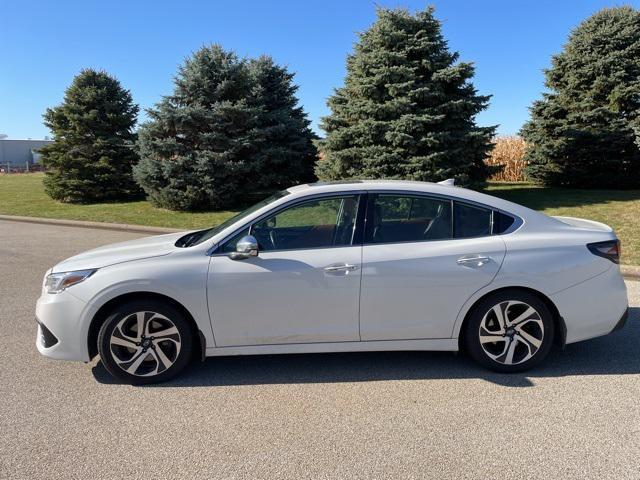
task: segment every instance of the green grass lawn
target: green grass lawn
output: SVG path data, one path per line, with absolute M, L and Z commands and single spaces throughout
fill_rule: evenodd
M 492 183 L 489 188 L 487 193 L 512 201 L 543 212 L 549 215 L 554 215 L 578 217 L 602 222 L 613 227 L 622 243 L 622 263 L 640 265 L 640 190 L 592 190 L 549 188 L 523 183 Z
M 156 208 L 146 201 L 137 201 L 83 205 L 61 203 L 53 200 L 44 193 L 42 181 L 44 175 L 40 173 L 20 174 L 0 175 L 0 214 L 104 222 L 109 222 L 189 229 L 202 228 L 218 224 L 236 213 L 230 211 L 193 213 L 177 212 Z
M 63 204 L 52 200 L 44 193 L 42 185 L 43 174 L 0 175 L 0 214 L 147 225 L 190 229 L 216 225 L 232 215 L 232 211 L 194 213 L 174 212 L 153 207 L 145 201 L 83 205 Z M 623 247 L 623 263 L 640 265 L 640 190 L 574 190 L 542 187 L 524 183 L 492 183 L 487 193 L 542 211 L 547 214 L 581 217 L 603 222 L 613 227 L 621 239 Z

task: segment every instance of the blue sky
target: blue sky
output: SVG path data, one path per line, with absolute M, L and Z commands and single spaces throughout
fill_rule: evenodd
M 326 100 L 334 88 L 341 85 L 345 72 L 345 58 L 356 39 L 356 32 L 365 30 L 375 19 L 375 6 L 400 6 L 415 10 L 433 4 L 451 49 L 458 51 L 462 59 L 476 64 L 475 84 L 480 93 L 493 95 L 489 109 L 477 117 L 480 125 L 499 124 L 499 134 L 515 134 L 528 116 L 528 106 L 544 90 L 542 69 L 549 65 L 551 55 L 559 51 L 571 29 L 600 8 L 623 4 L 605 0 L 482 0 L 387 1 L 353 0 L 287 1 L 263 0 L 180 2 L 114 0 L 71 2 L 60 0 L 55 2 L 6 1 L 0 5 L 3 20 L 0 32 L 0 131 L 12 138 L 42 138 L 49 133 L 42 123 L 42 114 L 47 107 L 58 104 L 72 78 L 83 66 L 104 69 L 117 77 L 144 110 L 172 91 L 172 76 L 184 58 L 204 44 L 219 43 L 243 56 L 269 54 L 296 73 L 300 99 L 316 130 L 319 118 L 327 113 Z M 623 3 L 639 7 L 640 0 Z

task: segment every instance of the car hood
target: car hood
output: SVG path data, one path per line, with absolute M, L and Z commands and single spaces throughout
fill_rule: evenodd
M 129 241 L 112 244 L 86 251 L 62 261 L 53 267 L 52 273 L 96 268 L 100 268 L 129 261 L 155 257 L 166 255 L 177 249 L 174 243 L 188 232 L 181 232 L 143 238 Z

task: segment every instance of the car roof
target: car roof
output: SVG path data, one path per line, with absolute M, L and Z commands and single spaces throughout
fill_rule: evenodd
M 410 191 L 429 193 L 444 193 L 452 186 L 429 182 L 402 180 L 342 180 L 336 181 L 318 182 L 295 186 L 288 189 L 289 193 L 300 194 L 307 194 L 349 191 L 378 190 L 387 190 Z
M 429 182 L 401 180 L 350 180 L 346 181 L 320 182 L 295 186 L 288 189 L 290 193 L 301 197 L 314 194 L 355 191 L 383 191 L 388 190 L 432 194 L 455 198 L 481 204 L 523 217 L 548 217 L 540 213 L 518 204 L 490 195 L 476 191 L 456 186 Z
M 524 221 L 518 232 L 528 228 L 558 223 L 548 216 L 525 207 L 493 196 L 456 186 L 428 182 L 397 180 L 349 180 L 347 181 L 320 182 L 295 186 L 285 190 L 289 195 L 281 195 L 274 201 L 266 204 L 240 220 L 217 233 L 213 238 L 216 243 L 222 240 L 238 229 L 238 223 L 248 224 L 257 218 L 285 204 L 318 194 L 377 191 L 413 192 L 437 195 L 483 205 L 487 207 L 503 211 L 519 217 Z

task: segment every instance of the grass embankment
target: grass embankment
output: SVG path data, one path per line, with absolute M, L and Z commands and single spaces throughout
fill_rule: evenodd
M 147 225 L 189 229 L 217 225 L 235 212 L 208 212 L 196 213 L 174 212 L 156 208 L 144 201 L 82 205 L 63 204 L 52 200 L 44 193 L 41 174 L 16 174 L 12 175 L 0 175 L 0 214 Z M 640 265 L 640 190 L 581 190 L 546 188 L 524 183 L 492 183 L 488 189 L 487 193 L 542 211 L 547 214 L 580 217 L 599 221 L 610 225 L 615 229 L 623 244 L 623 263 Z
M 44 175 L 40 173 L 20 174 L 0 175 L 0 214 L 102 222 L 107 222 L 190 229 L 201 228 L 219 224 L 236 212 L 205 212 L 199 213 L 177 212 L 156 208 L 146 201 L 136 201 L 112 203 L 104 203 L 84 205 L 80 204 L 66 204 L 55 201 L 45 194 L 42 182 Z

